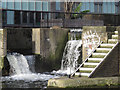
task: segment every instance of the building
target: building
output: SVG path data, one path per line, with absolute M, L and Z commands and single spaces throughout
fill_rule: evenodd
M 64 2 L 60 2 L 60 0 L 56 0 L 56 2 L 50 2 L 42 0 L 32 0 L 34 1 L 28 0 L 2 0 L 2 23 L 3 27 L 8 27 L 12 26 L 17 27 L 40 27 L 45 26 L 45 27 L 49 26 L 47 24 L 49 23 L 44 23 L 51 20 L 56 23 L 60 21 L 62 18 L 63 21 L 64 15 Z M 90 13 L 95 14 L 119 14 L 120 12 L 120 6 L 119 2 L 82 2 L 82 4 L 80 12 L 86 10 L 90 10 L 89 14 Z M 73 4 L 73 9 L 76 8 L 79 3 L 78 2 Z M 50 26 L 57 25 L 55 24 L 51 24 Z M 59 18 L 60 20 L 58 20 Z M 74 13 L 74 10 L 73 11 Z

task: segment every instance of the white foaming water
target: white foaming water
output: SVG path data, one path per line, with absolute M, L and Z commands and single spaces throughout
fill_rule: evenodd
M 48 80 L 52 78 L 58 78 L 58 76 L 54 75 L 49 75 L 37 73 L 33 73 L 29 74 L 22 74 L 10 76 L 2 77 L 2 81 L 9 81 L 14 80 L 12 81 L 17 80 L 22 80 L 26 82 L 28 82 L 33 81 L 31 82 L 36 81 L 40 81 L 38 80 L 43 81 L 44 81 Z
M 33 73 L 30 71 L 28 63 L 26 58 L 22 54 L 14 53 L 15 54 L 10 55 L 12 54 L 8 54 L 7 57 L 10 64 L 10 68 L 12 72 L 10 73 L 12 73 L 11 76 L 2 77 L 2 81 L 8 81 L 12 79 L 13 80 L 23 80 L 27 82 L 32 81 L 39 81 L 37 80 L 44 81 L 51 79 L 49 78 L 54 78 L 59 77 L 54 75 L 49 75 L 37 73 Z
M 28 66 L 27 60 L 22 54 L 18 54 L 10 55 L 11 54 L 7 55 L 8 60 L 10 64 L 10 67 L 12 68 L 10 68 L 12 72 L 12 74 L 16 75 L 15 74 L 17 75 L 22 74 L 30 74 L 31 72 L 29 69 L 29 64 Z
M 35 56 L 33 55 L 25 55 L 26 60 L 27 59 L 29 66 L 31 72 L 35 73 Z
M 75 70 L 78 66 L 78 61 L 80 54 L 81 50 L 80 49 L 82 44 L 82 40 L 71 40 L 69 41 L 68 41 L 64 50 L 64 51 L 61 64 L 61 69 L 57 71 L 53 71 L 53 73 L 65 74 L 69 74 L 68 75 L 74 72 Z
M 80 55 L 80 51 L 79 48 L 81 48 L 82 42 L 82 40 L 71 40 L 69 41 L 68 41 L 66 46 L 65 49 L 64 53 L 63 54 L 62 62 L 61 66 L 61 70 L 68 70 L 70 67 L 72 71 L 73 70 L 78 67 L 77 66 L 77 64 L 78 66 L 77 61 Z
M 67 74 L 68 75 L 74 72 L 75 70 L 78 66 L 78 61 L 80 54 L 80 53 L 82 49 L 81 48 L 82 44 L 82 40 L 77 40 L 76 37 L 76 33 L 81 33 L 82 31 L 82 29 L 73 29 L 69 31 L 71 32 L 75 32 L 73 33 L 72 34 L 70 37 L 71 40 L 68 41 L 66 45 L 64 50 L 62 59 L 61 64 L 61 69 L 57 71 L 53 71 L 53 73 L 63 74 Z

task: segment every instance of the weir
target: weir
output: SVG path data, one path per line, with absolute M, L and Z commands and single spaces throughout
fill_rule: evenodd
M 17 53 L 11 53 L 13 54 L 8 54 L 7 57 L 8 60 L 10 65 L 10 76 L 2 77 L 2 81 L 7 81 L 5 82 L 10 81 L 12 83 L 13 83 L 17 80 L 19 83 L 19 84 L 23 84 L 20 82 L 22 79 L 22 82 L 28 84 L 28 86 L 24 86 L 26 87 L 30 87 L 29 84 L 25 82 L 32 82 L 36 81 L 36 83 L 41 82 L 41 83 L 45 83 L 46 85 L 46 81 L 50 79 L 50 78 L 54 78 L 58 76 L 54 75 L 37 73 L 34 71 L 34 62 L 33 64 L 34 57 L 29 55 L 30 56 L 26 56 L 26 58 L 24 55 Z M 33 69 L 34 72 L 33 73 L 30 69 L 31 66 L 29 65 L 32 65 Z M 41 86 L 43 89 L 44 84 L 43 86 Z M 28 59 L 30 60 L 27 60 Z M 37 86 L 38 88 L 38 85 Z

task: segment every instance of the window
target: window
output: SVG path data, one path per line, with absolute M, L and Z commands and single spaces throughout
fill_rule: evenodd
M 35 10 L 35 2 L 29 2 L 29 10 Z
M 116 2 L 115 5 L 115 11 L 116 15 L 119 11 L 118 12 L 119 8 L 118 10 L 119 6 L 118 2 Z
M 28 10 L 28 2 L 24 2 L 23 0 L 22 5 L 22 10 Z M 26 1 L 28 0 L 24 0 Z
M 37 12 L 36 15 L 36 24 L 39 25 L 40 25 L 41 15 L 42 14 Z
M 42 19 L 46 19 L 45 20 L 47 19 L 47 15 L 49 14 L 45 13 L 42 13 Z
M 56 0 L 56 10 L 60 10 L 60 0 Z
M 21 10 L 21 0 L 16 0 L 15 5 L 15 9 L 17 10 Z
M 5 2 L 2 2 L 2 8 L 5 9 L 6 9 L 6 4 L 7 6 L 6 0 L 3 1 Z
M 44 11 L 48 11 L 48 2 L 43 2 L 42 5 L 42 10 Z
M 36 2 L 36 11 L 42 11 L 42 2 Z
M 14 24 L 14 11 L 7 11 L 7 24 Z
M 21 21 L 20 15 L 20 11 L 15 11 L 14 20 L 15 20 L 15 24 L 20 24 L 20 19 Z
M 103 7 L 102 3 L 95 3 L 95 13 L 102 13 L 102 7 Z
M 7 18 L 7 12 L 6 11 L 2 11 L 2 20 L 3 24 L 4 24 L 8 23 L 6 22 L 7 20 L 6 16 Z
M 23 23 L 27 23 L 27 12 L 22 12 L 22 19 Z
M 33 12 L 29 12 L 29 16 L 30 18 L 29 19 L 30 23 L 34 23 L 34 13 Z
M 12 0 L 11 1 L 6 3 L 9 5 L 7 5 L 8 9 L 14 9 L 14 1 Z

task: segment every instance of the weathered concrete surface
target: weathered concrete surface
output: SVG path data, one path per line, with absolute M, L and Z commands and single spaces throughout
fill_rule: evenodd
M 113 77 L 99 78 L 94 78 L 80 77 L 76 77 L 69 79 L 71 78 L 66 77 L 62 77 L 62 78 L 51 79 L 48 81 L 48 85 L 46 86 L 50 87 L 54 87 L 57 88 L 55 87 L 60 88 L 71 88 L 69 87 L 74 88 L 86 87 L 85 88 L 87 87 L 96 86 L 106 86 L 119 85 L 120 84 L 119 79 L 119 77 Z
M 56 68 L 59 69 L 61 64 L 62 55 L 63 55 L 64 48 L 68 39 L 68 31 L 70 30 L 66 29 L 60 28 L 55 29 L 57 28 L 48 29 L 50 28 L 36 28 L 32 30 L 32 38 L 33 46 L 32 44 L 33 48 L 32 46 L 33 54 L 35 54 L 40 55 L 40 58 L 38 58 L 39 56 L 37 56 L 37 60 L 38 59 L 40 59 L 36 61 L 37 66 L 40 66 L 43 68 L 47 68 L 48 71 L 51 67 L 51 70 L 56 69 Z M 40 70 L 41 72 L 40 67 L 36 70 L 39 72 Z
M 89 31 L 96 32 L 101 39 L 101 41 L 106 43 L 108 40 L 109 39 L 113 38 L 112 37 L 112 35 L 116 34 L 113 32 L 119 29 L 119 25 L 118 27 L 114 26 L 83 26 L 82 39 L 84 41 L 83 37 L 84 33 L 88 32 Z M 84 47 L 84 43 L 83 45 L 82 48 L 83 52 L 82 50 L 83 60 L 84 60 L 88 57 L 87 52 L 88 54 L 88 48 Z
M 120 74 L 120 26 L 118 26 L 119 27 L 116 27 L 117 32 L 118 30 L 118 38 L 119 44 L 118 49 L 119 47 L 118 54 L 119 62 L 118 60 L 119 64 L 119 76 Z
M 0 29 L 0 56 L 5 56 L 7 51 L 7 47 L 6 49 L 7 45 L 7 40 L 6 42 L 7 38 L 7 34 L 6 29 Z
M 118 49 L 119 51 L 119 46 L 117 45 L 109 54 L 100 65 L 101 66 L 98 66 L 96 70 L 95 69 L 95 73 L 94 71 L 93 74 L 89 77 L 107 77 L 118 76 L 119 72 L 119 57 L 118 59 L 119 54 Z
M 107 42 L 108 37 L 107 34 L 106 29 L 107 31 L 106 26 L 83 26 L 82 39 L 83 42 L 84 42 L 85 38 L 84 40 L 83 36 L 85 33 L 90 34 L 91 36 L 90 30 L 93 34 L 96 33 L 97 33 L 100 38 L 100 41 Z M 83 58 L 82 56 L 83 62 L 88 56 L 88 49 L 91 48 L 90 46 L 88 47 L 85 46 L 84 43 L 83 43 L 82 48 L 82 54 Z M 95 45 L 90 45 L 93 46 Z M 89 39 L 91 40 L 93 39 Z M 98 40 L 97 42 L 99 42 Z M 88 33 L 88 32 L 89 32 L 90 33 Z M 93 41 L 91 41 L 91 42 L 92 42 Z
M 4 65 L 4 57 L 6 56 L 7 52 L 7 47 L 6 49 L 7 41 L 6 43 L 7 36 L 6 29 L 0 29 L 0 71 L 1 71 Z
M 24 54 L 31 54 L 32 52 L 32 29 L 30 28 L 7 28 L 7 47 L 8 51 L 12 52 L 16 52 Z

